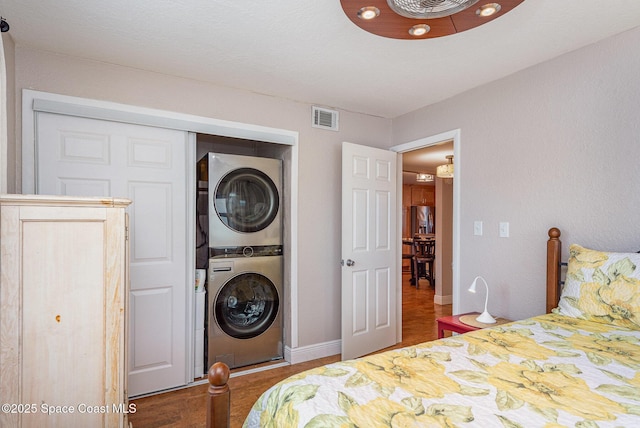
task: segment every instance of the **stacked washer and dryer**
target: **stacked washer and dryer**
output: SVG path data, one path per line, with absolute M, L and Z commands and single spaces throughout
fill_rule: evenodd
M 207 367 L 218 361 L 224 362 L 231 368 L 240 367 L 283 358 L 283 330 L 282 303 L 283 293 L 282 216 L 282 162 L 276 159 L 227 154 L 210 153 L 199 162 L 198 171 L 207 171 L 208 181 L 207 201 L 208 217 L 208 291 L 207 318 L 208 338 Z

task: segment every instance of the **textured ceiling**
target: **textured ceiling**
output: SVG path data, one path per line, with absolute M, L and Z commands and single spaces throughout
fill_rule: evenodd
M 189 0 L 62 0 L 0 0 L 0 13 L 9 23 L 16 46 L 65 54 L 223 85 L 323 106 L 390 118 L 412 111 L 599 40 L 640 25 L 640 0 L 527 0 L 512 11 L 488 24 L 456 35 L 426 40 L 395 40 L 372 35 L 355 26 L 345 15 L 338 0 Z

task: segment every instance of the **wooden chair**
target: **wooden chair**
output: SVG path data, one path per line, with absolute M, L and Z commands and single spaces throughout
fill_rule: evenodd
M 434 271 L 435 249 L 435 240 L 431 239 L 414 239 L 414 255 L 413 260 L 414 266 L 413 273 L 415 276 L 415 284 L 416 288 L 419 288 L 419 280 L 422 275 L 429 280 L 430 286 L 434 286 Z
M 410 264 L 411 279 L 410 281 L 411 285 L 415 285 L 414 263 L 414 257 L 413 242 L 409 240 L 410 244 L 410 250 L 407 254 L 404 249 L 404 247 L 408 245 L 403 240 L 403 245 L 402 260 L 409 260 Z

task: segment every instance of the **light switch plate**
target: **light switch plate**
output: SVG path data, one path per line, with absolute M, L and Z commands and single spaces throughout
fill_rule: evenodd
M 481 221 L 474 221 L 474 235 L 477 236 L 482 236 L 483 234 L 483 222 Z
M 509 223 L 507 222 L 500 222 L 499 225 L 499 236 L 502 237 L 509 237 Z

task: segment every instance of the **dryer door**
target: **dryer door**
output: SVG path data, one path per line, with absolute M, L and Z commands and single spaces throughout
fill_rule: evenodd
M 279 208 L 279 197 L 277 188 L 271 179 L 261 171 L 251 168 L 239 168 L 228 173 L 221 179 L 216 188 L 214 205 L 216 213 L 220 219 L 226 226 L 235 231 L 249 233 L 262 230 L 271 224 L 275 218 Z
M 279 297 L 275 285 L 265 276 L 255 273 L 243 273 L 232 278 L 221 288 L 216 298 L 214 311 L 217 324 L 229 336 L 240 339 L 248 339 L 258 336 L 269 328 L 273 323 L 278 313 Z

